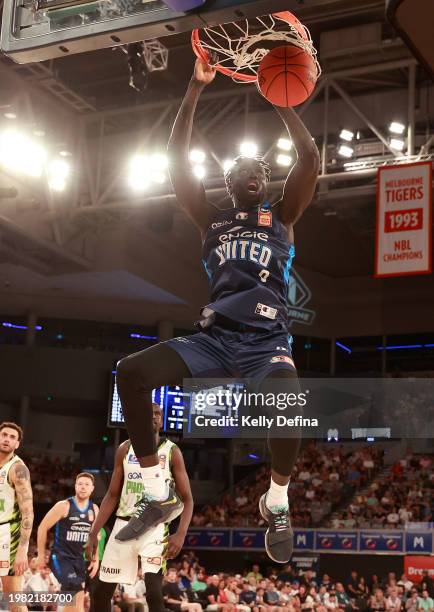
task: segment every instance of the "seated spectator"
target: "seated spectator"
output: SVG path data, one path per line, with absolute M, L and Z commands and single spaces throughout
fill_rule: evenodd
M 174 612 L 178 612 L 186 610 L 188 612 L 202 612 L 202 606 L 198 603 L 190 603 L 186 595 L 181 590 L 179 586 L 177 572 L 176 568 L 172 568 L 168 570 L 163 586 L 163 595 L 166 607 Z
M 248 583 L 244 581 L 242 590 L 239 596 L 239 603 L 246 607 L 249 610 L 255 606 L 256 600 L 256 590 L 254 591 L 251 590 Z
M 422 592 L 421 597 L 419 597 L 418 602 L 418 612 L 433 612 L 434 608 L 434 600 L 430 597 L 427 589 L 423 589 Z
M 384 612 L 386 609 L 386 601 L 382 589 L 376 588 L 374 592 L 369 601 L 369 606 L 368 604 L 369 609 L 380 612 Z
M 390 593 L 386 601 L 386 612 L 400 612 L 402 604 L 402 602 L 398 595 L 398 591 L 397 587 L 390 588 Z
M 252 566 L 252 570 L 247 574 L 246 578 L 248 579 L 253 576 L 257 581 L 260 581 L 263 577 L 259 570 L 260 569 L 258 564 L 253 564 Z
M 418 589 L 411 589 L 410 594 L 405 604 L 405 606 L 406 612 L 418 612 L 419 608 L 419 594 L 417 590 Z

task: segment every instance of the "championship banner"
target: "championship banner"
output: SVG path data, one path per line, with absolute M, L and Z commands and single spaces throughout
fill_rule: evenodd
M 417 162 L 410 164 L 380 167 L 378 171 L 377 182 L 377 216 L 376 239 L 376 269 L 375 276 L 379 278 L 384 277 L 432 273 L 432 162 Z
M 360 552 L 375 552 L 402 553 L 404 549 L 404 540 L 402 531 L 379 532 L 365 531 L 360 531 Z
M 184 546 L 194 548 L 227 548 L 231 547 L 231 530 L 221 530 L 193 529 L 188 531 Z
M 431 578 L 434 579 L 434 556 L 412 556 L 406 555 L 404 563 L 404 572 L 407 578 L 413 582 L 418 583 L 422 581 L 422 575 L 423 571 L 428 571 Z

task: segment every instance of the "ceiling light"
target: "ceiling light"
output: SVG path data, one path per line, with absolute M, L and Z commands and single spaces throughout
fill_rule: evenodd
M 349 158 L 353 156 L 354 150 L 352 147 L 345 145 L 341 145 L 338 150 L 339 155 L 340 155 L 343 157 Z
M 202 179 L 205 177 L 206 173 L 205 167 L 202 165 L 197 165 L 193 167 L 193 171 L 196 177 L 201 180 Z
M 46 152 L 43 148 L 21 133 L 13 130 L 7 130 L 0 135 L 0 164 L 13 171 L 35 177 L 41 176 L 44 169 L 46 158 Z
M 280 138 L 277 143 L 278 148 L 283 149 L 281 150 L 287 151 L 291 150 L 293 144 L 291 140 L 287 138 Z
M 11 120 L 13 120 L 17 118 L 17 115 L 15 113 L 11 112 L 5 112 L 4 115 L 5 118 Z
M 404 133 L 405 129 L 405 125 L 399 122 L 394 121 L 390 123 L 389 127 L 389 131 L 392 133 L 396 134 L 401 135 Z
M 191 161 L 198 164 L 203 164 L 206 158 L 206 155 L 204 151 L 197 149 L 192 149 L 190 152 L 189 156 Z
M 225 159 L 223 163 L 223 169 L 225 173 L 229 171 L 232 167 L 234 164 L 234 160 L 232 159 Z
M 292 162 L 292 157 L 288 155 L 282 154 L 278 154 L 276 158 L 276 161 L 279 165 L 284 166 L 290 166 Z
M 350 142 L 352 141 L 354 137 L 354 133 L 349 130 L 345 129 L 342 129 L 340 133 L 340 138 L 345 141 Z
M 405 146 L 405 141 L 401 139 L 397 139 L 393 138 L 390 141 L 390 146 L 395 150 L 399 151 L 403 151 L 403 150 Z
M 252 157 L 252 158 L 256 156 L 258 152 L 258 148 L 255 142 L 246 141 L 240 144 L 240 154 L 246 157 Z

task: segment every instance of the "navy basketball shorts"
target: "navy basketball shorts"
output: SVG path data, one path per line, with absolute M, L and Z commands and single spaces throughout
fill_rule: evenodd
M 237 332 L 225 329 L 214 325 L 208 330 L 194 334 L 169 340 L 165 344 L 174 349 L 182 358 L 191 372 L 192 378 L 248 378 L 258 384 L 272 372 L 278 369 L 286 369 L 294 374 L 296 368 L 291 353 L 292 336 L 282 330 L 272 331 L 267 330 L 256 332 Z
M 62 592 L 71 592 L 76 593 L 83 590 L 86 577 L 86 563 L 83 557 L 73 558 L 64 557 L 58 554 L 52 554 L 51 556 L 49 565 L 59 583 L 60 583 Z

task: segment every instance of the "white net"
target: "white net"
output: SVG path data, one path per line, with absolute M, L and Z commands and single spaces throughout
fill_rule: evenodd
M 299 22 L 294 25 L 276 15 L 269 15 L 247 20 L 205 28 L 198 31 L 197 37 L 203 50 L 207 51 L 210 57 L 215 53 L 218 59 L 213 63 L 223 72 L 229 74 L 236 82 L 251 82 L 256 80 L 258 66 L 267 53 L 272 49 L 285 43 L 295 45 L 307 52 L 314 60 L 318 78 L 321 74 L 321 70 L 309 31 Z

